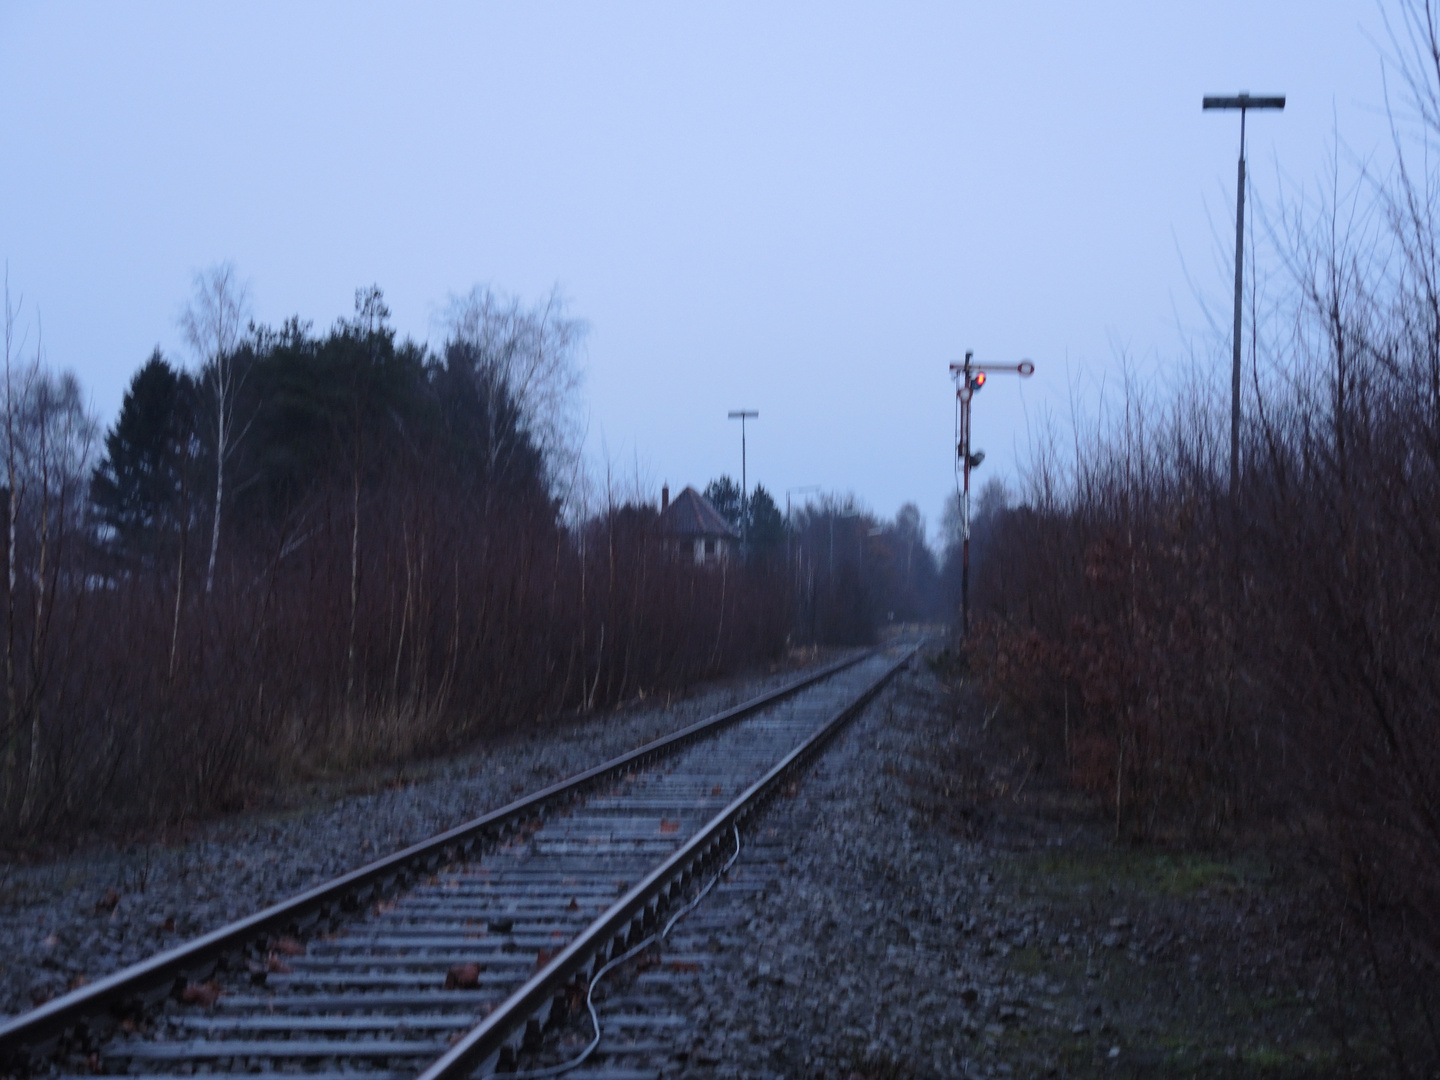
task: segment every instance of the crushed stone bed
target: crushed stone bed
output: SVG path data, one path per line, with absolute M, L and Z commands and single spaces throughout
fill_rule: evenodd
M 654 1021 L 632 1036 L 633 1017 L 607 1030 L 654 1045 L 648 1063 L 663 1077 L 906 1080 L 920 1077 L 1337 1075 L 1343 1070 L 1324 1028 L 1325 999 L 1304 937 L 1287 928 L 1288 892 L 1232 860 L 1180 857 L 1110 843 L 1105 818 L 1026 778 L 1030 767 L 987 740 L 986 711 L 969 692 L 959 695 L 920 660 L 898 676 L 831 745 L 800 785 L 773 802 L 750 835 L 733 875 L 681 923 L 652 967 L 619 972 L 600 994 L 602 1012 L 640 1009 Z M 450 762 L 406 788 L 339 800 L 309 811 L 216 822 L 194 841 L 171 848 L 105 853 L 12 872 L 0 889 L 0 1010 L 28 1007 L 33 994 L 63 990 L 78 972 L 93 978 L 352 867 L 357 844 L 380 855 L 588 765 L 793 678 L 790 671 L 707 689 L 674 707 L 605 716 Z M 590 1038 L 584 1021 L 551 1050 L 563 1058 Z M 95 906 L 114 889 L 114 910 Z
M 1304 964 L 1274 964 L 1256 980 L 1239 976 L 1236 958 L 1305 954 L 1304 938 L 1285 931 L 1272 889 L 1253 883 L 1181 891 L 1115 875 L 1102 814 L 1037 812 L 1017 799 L 1022 770 L 1000 759 L 998 772 L 1014 769 L 976 818 L 965 813 L 969 800 L 949 787 L 957 775 L 956 754 L 982 765 L 984 730 L 973 698 L 963 707 L 921 660 L 896 680 L 832 746 L 793 795 L 771 805 L 732 874 L 738 884 L 708 897 L 693 929 L 677 926 L 673 948 L 704 959 L 696 979 L 676 982 L 666 1009 L 690 1018 L 690 1030 L 671 1044 L 664 1077 L 902 1080 L 919 1077 L 1328 1075 L 1338 1059 L 1323 1033 Z M 1097 873 L 1081 881 L 1048 868 L 1061 854 Z M 1118 857 L 1164 861 L 1167 857 L 1120 851 Z
M 768 882 L 760 891 L 722 892 L 706 902 L 706 920 L 734 926 L 740 933 L 711 938 L 706 976 L 677 991 L 676 1009 L 691 1018 L 691 1031 L 663 1075 L 738 1078 L 961 1076 L 983 1070 L 994 1018 L 1020 1000 L 1045 999 L 1051 987 L 1016 980 L 981 936 L 964 932 L 968 916 L 991 909 L 995 891 L 983 847 L 913 826 L 902 774 L 925 748 L 916 735 L 933 721 L 934 702 L 928 674 L 905 672 L 832 745 L 792 797 L 774 803 L 740 857 Z M 692 950 L 706 946 L 681 924 L 675 945 Z

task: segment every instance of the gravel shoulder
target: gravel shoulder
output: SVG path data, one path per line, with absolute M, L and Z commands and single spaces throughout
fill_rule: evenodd
M 1115 845 L 1103 814 L 1035 775 L 995 737 L 979 698 L 919 663 L 882 694 L 836 742 L 793 797 L 777 801 L 747 844 L 765 888 L 714 901 L 748 908 L 738 916 L 716 909 L 708 918 L 746 928 L 739 937 L 715 937 L 704 976 L 683 996 L 693 1032 L 661 1075 L 712 1078 L 830 1077 L 847 1080 L 985 1076 L 1285 1077 L 1377 1074 L 1378 1047 L 1355 1034 L 1342 1040 L 1343 1012 L 1299 882 L 1283 880 L 1253 855 L 1188 855 Z
M 668 702 L 656 700 L 580 719 L 557 720 L 498 738 L 463 755 L 284 792 L 277 808 L 190 826 L 180 838 L 157 837 L 129 844 L 95 843 L 82 852 L 37 863 L 0 862 L 0 1017 L 14 1014 L 442 830 L 795 678 L 805 667 L 839 658 L 835 652 L 799 657 L 773 668 L 708 683 Z

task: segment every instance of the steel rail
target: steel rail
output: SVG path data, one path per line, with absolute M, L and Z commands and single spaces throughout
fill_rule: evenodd
M 911 646 L 834 716 L 789 753 L 706 824 L 700 831 L 646 876 L 439 1059 L 421 1073 L 417 1080 L 464 1080 L 479 1071 L 491 1069 L 528 1021 L 555 1004 L 571 980 L 594 958 L 605 959 L 613 939 L 616 956 L 623 947 L 623 935 L 635 919 L 647 926 L 660 917 L 670 902 L 678 898 L 685 873 L 718 856 L 728 829 L 752 816 L 779 790 L 779 783 L 798 767 L 805 765 L 844 724 L 858 714 L 882 687 L 919 651 L 919 643 Z
M 42 1056 L 68 1030 L 94 1020 L 108 1021 L 111 1014 L 153 1004 L 175 992 L 181 981 L 205 979 L 220 961 L 266 934 L 298 932 L 320 921 L 360 907 L 391 888 L 454 859 L 471 855 L 486 842 L 504 840 L 513 828 L 554 803 L 573 798 L 587 788 L 665 756 L 875 655 L 873 648 L 825 666 L 798 679 L 595 766 L 471 820 L 121 970 L 0 1024 L 0 1066 Z

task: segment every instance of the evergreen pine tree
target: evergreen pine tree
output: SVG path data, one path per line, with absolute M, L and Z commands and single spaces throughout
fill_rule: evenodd
M 168 546 L 169 538 L 178 533 L 185 512 L 186 464 L 191 455 L 195 398 L 193 378 L 169 365 L 158 348 L 137 372 L 125 394 L 119 416 L 105 437 L 105 456 L 92 473 L 91 498 L 102 528 L 102 539 L 120 555 L 146 563 Z

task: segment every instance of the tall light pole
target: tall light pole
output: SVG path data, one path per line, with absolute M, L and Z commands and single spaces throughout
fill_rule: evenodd
M 1204 96 L 1202 103 L 1203 110 L 1239 110 L 1241 115 L 1241 134 L 1238 166 L 1234 303 L 1231 424 L 1229 489 L 1232 500 L 1238 492 L 1241 369 L 1244 206 L 1246 169 L 1245 150 L 1245 120 L 1248 109 L 1283 110 L 1286 99 L 1284 95 L 1252 96 L 1243 91 L 1235 96 Z
M 957 414 L 956 449 L 957 459 L 963 467 L 963 487 L 960 491 L 962 531 L 962 559 L 961 582 L 962 617 L 961 626 L 962 638 L 968 638 L 969 620 L 969 587 L 970 505 L 970 470 L 980 465 L 984 457 L 983 451 L 971 451 L 971 402 L 973 395 L 985 385 L 989 373 L 1012 373 L 1027 378 L 1034 373 L 1034 364 L 1027 359 L 1016 364 L 980 365 L 973 363 L 973 352 L 967 351 L 964 362 L 949 364 L 951 373 L 957 384 Z
M 758 411 L 752 410 L 733 410 L 728 413 L 728 418 L 732 419 L 739 418 L 742 423 L 742 492 L 741 508 L 742 522 L 742 545 L 748 545 L 748 482 L 746 474 L 746 442 L 745 423 L 748 418 L 758 418 Z

